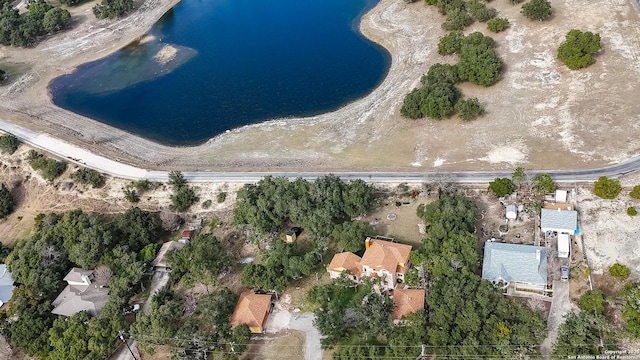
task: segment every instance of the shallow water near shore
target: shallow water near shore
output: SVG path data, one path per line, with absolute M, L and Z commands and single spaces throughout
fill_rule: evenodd
M 271 0 L 264 2 L 248 0 L 184 0 L 154 26 L 147 39 L 124 49 L 107 58 L 83 65 L 75 73 L 57 78 L 49 85 L 53 100 L 58 106 L 167 145 L 196 145 L 230 129 L 275 118 L 310 116 L 334 110 L 368 94 L 383 80 L 390 66 L 391 58 L 385 49 L 363 37 L 358 30 L 359 18 L 376 4 L 378 0 Z

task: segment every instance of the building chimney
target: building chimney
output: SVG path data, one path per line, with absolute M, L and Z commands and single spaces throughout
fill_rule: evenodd
M 365 240 L 365 248 L 368 249 L 369 249 L 372 241 L 373 240 L 369 237 L 368 236 Z

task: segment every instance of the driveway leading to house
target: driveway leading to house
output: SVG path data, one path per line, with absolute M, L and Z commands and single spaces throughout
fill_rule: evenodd
M 551 351 L 554 344 L 557 338 L 559 325 L 560 326 L 565 320 L 564 316 L 571 311 L 574 310 L 574 306 L 571 304 L 569 296 L 569 282 L 554 280 L 553 287 L 553 296 L 550 310 L 547 322 L 547 327 L 548 333 L 546 338 L 541 345 L 541 352 L 545 359 L 550 359 Z
M 313 325 L 314 313 L 291 313 L 287 310 L 281 307 L 280 304 L 276 304 L 265 325 L 265 332 L 270 333 L 276 333 L 284 329 L 298 330 L 304 332 L 306 336 L 304 354 L 305 352 L 305 360 L 321 360 L 323 353 L 320 341 L 321 336 L 319 332 Z

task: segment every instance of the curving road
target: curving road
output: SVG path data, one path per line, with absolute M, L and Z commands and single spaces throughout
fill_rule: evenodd
M 121 163 L 93 153 L 85 149 L 53 137 L 47 134 L 39 133 L 0 119 L 0 130 L 13 134 L 20 140 L 42 150 L 62 158 L 116 177 L 136 180 L 141 179 L 164 182 L 168 180 L 168 171 L 152 171 Z M 346 181 L 360 179 L 374 183 L 398 183 L 403 182 L 416 183 L 440 181 L 466 183 L 487 183 L 498 177 L 510 177 L 513 173 L 509 171 L 460 171 L 458 172 L 331 172 Z M 640 157 L 635 157 L 624 162 L 600 168 L 575 170 L 552 170 L 526 171 L 530 175 L 545 173 L 551 175 L 556 182 L 596 181 L 598 177 L 603 176 L 614 178 L 625 175 L 640 169 Z M 190 182 L 213 182 L 246 183 L 256 182 L 268 175 L 277 176 L 282 176 L 292 179 L 300 177 L 309 180 L 325 175 L 330 172 L 220 172 L 205 171 L 201 172 L 183 172 L 184 178 Z

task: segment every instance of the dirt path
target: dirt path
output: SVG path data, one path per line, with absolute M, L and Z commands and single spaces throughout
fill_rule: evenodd
M 320 333 L 313 325 L 313 321 L 314 317 L 313 313 L 291 313 L 278 303 L 270 315 L 265 326 L 266 333 L 276 333 L 286 329 L 297 330 L 301 331 L 305 333 L 305 360 L 321 360 L 323 356 L 323 352 L 320 341 Z
M 17 83 L 0 88 L 0 117 L 69 141 L 115 159 L 149 168 L 177 168 L 183 170 L 294 170 L 307 169 L 339 171 L 348 169 L 387 170 L 417 170 L 512 169 L 516 166 L 550 169 L 595 167 L 620 161 L 640 152 L 640 104 L 636 100 L 640 71 L 637 65 L 640 48 L 640 21 L 629 0 L 571 0 L 553 3 L 554 16 L 543 24 L 522 18 L 519 7 L 503 2 L 490 3 L 512 23 L 507 31 L 493 36 L 498 44 L 498 52 L 507 64 L 502 81 L 489 89 L 462 83 L 461 88 L 466 97 L 478 97 L 487 110 L 487 115 L 477 121 L 465 122 L 455 119 L 437 122 L 428 120 L 410 121 L 400 117 L 399 111 L 404 95 L 417 85 L 421 75 L 435 62 L 453 62 L 456 58 L 439 56 L 434 49 L 438 39 L 444 32 L 439 28 L 443 19 L 435 9 L 420 2 L 410 4 L 395 0 L 382 0 L 364 17 L 360 26 L 364 34 L 388 48 L 394 58 L 387 78 L 369 95 L 334 112 L 304 119 L 283 119 L 245 127 L 221 135 L 198 147 L 176 148 L 162 146 L 58 108 L 51 104 L 46 87 L 51 78 L 71 71 L 79 64 L 111 53 L 144 33 L 176 0 L 141 0 L 134 14 L 115 22 L 94 20 L 89 12 L 93 2 L 74 10 L 75 28 L 69 32 L 51 37 L 34 49 L 11 49 L 0 46 L 0 61 L 16 63 L 29 59 L 31 68 Z M 596 64 L 582 71 L 570 71 L 555 59 L 555 51 L 570 27 L 600 32 L 604 50 L 598 55 Z M 486 31 L 485 25 L 476 23 L 467 31 Z

